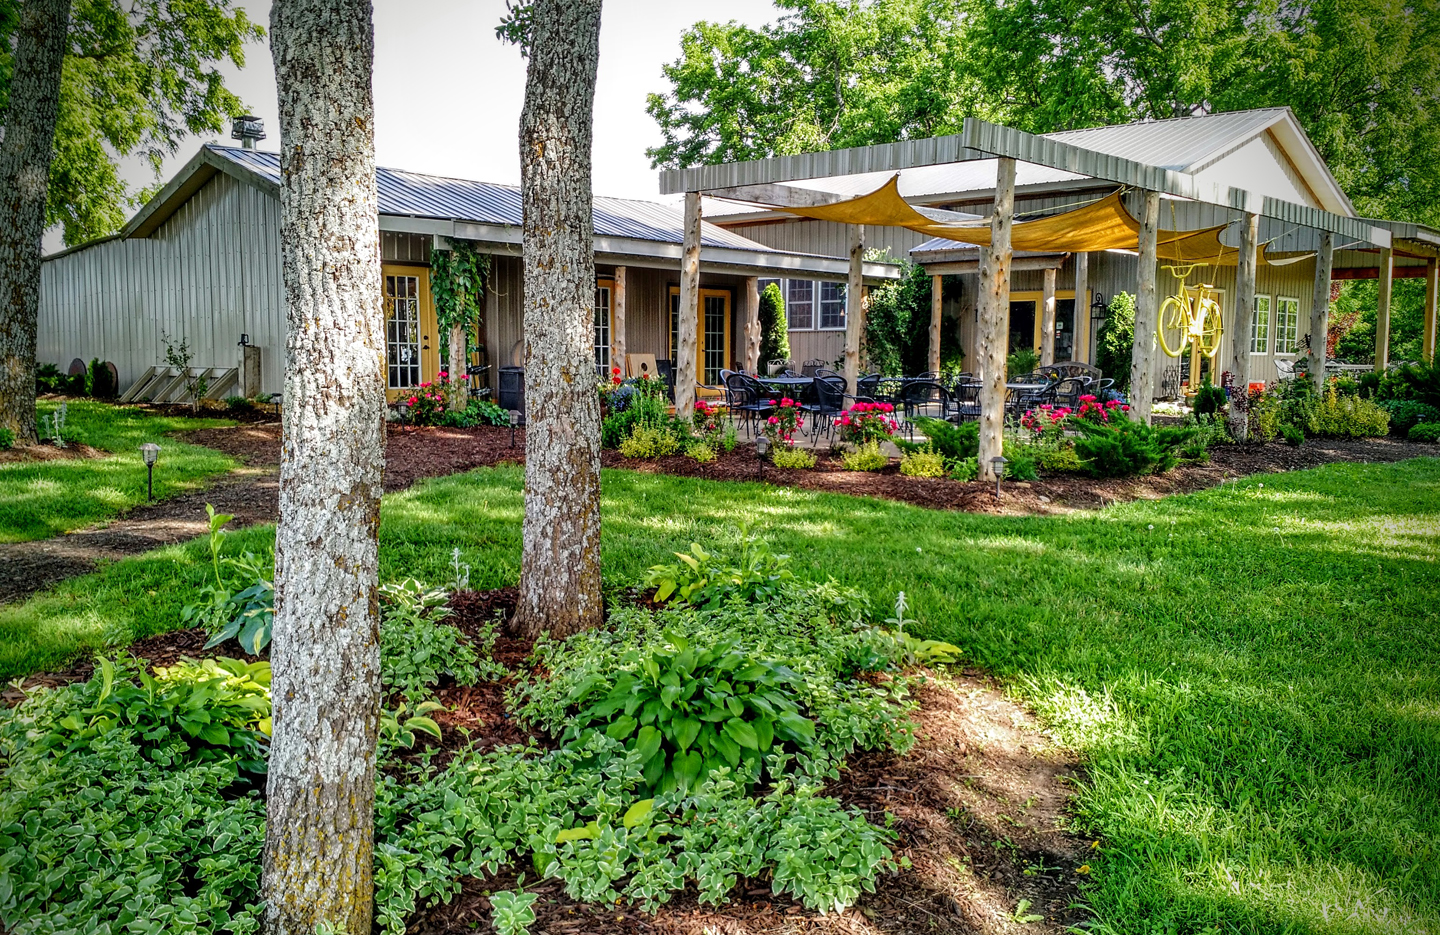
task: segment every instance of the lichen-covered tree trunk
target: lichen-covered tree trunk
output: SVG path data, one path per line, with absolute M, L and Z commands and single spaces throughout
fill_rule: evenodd
M 980 410 L 978 464 L 981 477 L 988 480 L 997 479 L 993 459 L 1002 456 L 1007 373 L 1006 368 L 1010 282 L 1013 256 L 1012 243 L 1015 185 L 1017 168 L 1015 159 L 1001 158 L 997 161 L 997 186 L 991 222 L 991 244 L 981 252 L 978 339 L 978 375 L 981 386 L 978 392 Z
M 1231 404 L 1228 411 L 1229 434 L 1237 441 L 1246 441 L 1248 436 L 1248 386 L 1250 379 L 1250 355 L 1252 339 L 1252 315 L 1255 304 L 1257 276 L 1259 215 L 1244 213 L 1239 226 L 1240 242 L 1238 250 L 1233 318 L 1230 371 L 1234 382 L 1233 393 L 1240 404 Z M 1192 382 L 1198 380 L 1198 374 L 1191 373 Z
M 271 12 L 271 45 L 279 91 L 281 135 L 282 265 L 288 324 L 278 528 L 276 534 L 276 624 L 272 645 L 274 728 L 269 764 L 267 829 L 262 884 L 268 935 L 313 935 L 319 922 L 352 933 L 369 933 L 372 920 L 373 815 L 375 755 L 379 708 L 378 602 L 378 522 L 383 462 L 383 336 L 372 96 L 373 30 L 369 0 L 277 0 Z
M 566 636 L 601 623 L 600 556 L 599 407 L 593 358 L 593 309 L 595 297 L 591 171 L 593 115 L 601 0 L 535 0 L 532 13 L 525 103 L 520 126 L 524 223 L 524 330 L 526 345 L 526 420 L 525 506 L 517 628 L 524 634 Z
M 1138 277 L 1131 371 L 1130 407 L 1129 414 L 1132 419 L 1149 424 L 1154 398 L 1154 366 L 1157 341 L 1156 331 L 1158 320 L 1158 257 L 1159 193 L 1145 191 L 1138 246 Z
M 41 266 L 41 250 L 50 167 L 52 159 L 63 62 L 68 39 L 71 0 L 26 0 L 20 8 L 3 139 L 0 143 L 0 304 L 0 426 L 10 428 L 20 439 L 35 433 L 35 362 Z

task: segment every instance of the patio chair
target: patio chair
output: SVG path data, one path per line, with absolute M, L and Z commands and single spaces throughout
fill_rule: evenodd
M 857 378 L 856 399 L 868 401 L 874 401 L 878 399 L 876 395 L 881 378 L 878 373 L 868 373 Z
M 752 427 L 759 417 L 768 415 L 772 408 L 768 401 L 772 395 L 754 377 L 744 373 L 730 372 L 725 379 L 728 409 L 732 418 L 737 416 Z
M 978 421 L 981 414 L 978 396 L 981 384 L 972 380 L 967 382 L 957 383 L 953 390 L 952 395 L 953 412 L 955 421 Z
M 801 371 L 801 375 L 809 377 L 814 377 L 818 369 L 827 367 L 830 362 L 819 359 L 808 359 L 802 364 Z
M 787 359 L 773 359 L 767 362 L 767 373 L 772 376 L 781 374 L 787 371 L 793 371 L 797 369 L 794 361 Z
M 844 411 L 847 397 L 844 391 L 845 387 L 843 379 L 838 380 L 817 377 L 812 386 L 815 401 L 802 404 L 801 409 L 809 415 L 811 421 L 812 437 L 818 439 L 822 428 L 832 440 L 836 418 Z
M 901 390 L 900 403 L 908 431 L 915 418 L 927 417 L 949 420 L 954 412 L 951 395 L 945 387 L 938 382 L 930 381 L 912 380 L 906 382 Z
M 1051 404 L 1067 407 L 1073 410 L 1079 407 L 1079 396 L 1085 393 L 1086 381 L 1079 377 L 1072 376 L 1063 378 L 1055 383 L 1049 390 Z

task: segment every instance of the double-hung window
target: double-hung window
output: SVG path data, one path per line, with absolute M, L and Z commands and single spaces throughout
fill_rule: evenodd
M 831 282 L 821 282 L 819 286 L 820 294 L 820 316 L 819 329 L 824 330 L 843 330 L 846 326 L 846 284 Z
M 789 280 L 786 307 L 788 327 L 791 330 L 814 330 L 815 283 L 808 280 Z
M 1268 295 L 1256 295 L 1252 314 L 1250 354 L 1265 354 L 1269 352 L 1270 332 L 1270 326 L 1272 314 L 1272 297 Z
M 595 363 L 599 373 L 608 375 L 611 355 L 611 289 L 607 286 L 597 286 L 593 315 L 594 351 Z
M 1298 343 L 1299 311 L 1300 304 L 1298 298 L 1278 297 L 1277 302 L 1277 312 L 1275 342 L 1275 354 L 1294 354 Z

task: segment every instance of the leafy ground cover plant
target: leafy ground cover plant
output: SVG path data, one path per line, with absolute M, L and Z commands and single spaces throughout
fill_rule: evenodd
M 668 601 L 715 606 L 733 598 L 749 601 L 760 601 L 778 597 L 784 584 L 793 580 L 789 555 L 773 553 L 767 542 L 741 528 L 739 540 L 739 555 L 733 558 L 693 543 L 689 553 L 674 553 L 679 562 L 651 566 L 643 580 L 644 586 L 655 588 L 654 600 L 660 604 Z
M 889 465 L 889 456 L 882 451 L 878 441 L 870 441 L 861 443 L 842 454 L 842 463 L 847 470 L 870 472 L 880 471 Z
M 381 671 L 382 689 L 386 695 L 399 695 L 413 704 L 423 702 L 444 675 L 449 675 L 460 685 L 472 685 L 484 678 L 504 677 L 505 669 L 488 656 L 495 639 L 494 628 L 490 628 L 483 661 L 461 631 L 442 622 L 449 615 L 448 594 L 443 588 L 429 588 L 413 578 L 381 587 L 382 607 L 380 634 Z
M 181 610 L 181 621 L 204 628 L 212 635 L 204 648 L 209 649 L 235 638 L 247 653 L 259 656 L 268 645 L 273 631 L 274 607 L 274 587 L 259 557 L 248 550 L 238 557 L 221 557 L 226 533 L 223 527 L 233 520 L 233 515 L 216 513 L 212 504 L 207 503 L 208 531 L 207 544 L 215 584 L 204 584 L 200 590 L 203 599 L 198 603 L 187 605 Z
M 7 450 L 13 448 L 15 441 L 14 431 L 7 427 L 0 426 L 0 450 Z
M 451 427 L 462 428 L 469 428 L 486 425 L 503 427 L 509 425 L 509 413 L 492 400 L 471 398 L 463 410 L 447 410 L 440 419 L 440 424 Z
M 903 455 L 900 465 L 900 473 L 907 476 L 920 477 L 943 477 L 946 473 L 944 456 L 927 446 L 919 451 L 909 452 Z
M 772 450 L 771 460 L 775 467 L 789 469 L 813 469 L 817 463 L 817 457 L 814 452 L 804 448 L 777 446 Z

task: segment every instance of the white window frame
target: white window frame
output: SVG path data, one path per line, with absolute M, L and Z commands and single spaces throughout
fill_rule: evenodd
M 401 273 L 386 273 L 382 284 L 385 309 L 387 390 L 408 390 L 419 386 L 423 378 L 420 329 L 421 320 L 419 276 Z M 408 295 L 399 295 L 400 287 L 403 280 L 412 281 Z M 407 334 L 412 340 L 401 340 Z
M 1275 299 L 1273 295 L 1265 294 L 1256 294 L 1252 313 L 1250 347 L 1250 354 L 1258 356 L 1269 355 L 1273 331 L 1272 327 L 1275 314 Z M 1262 341 L 1257 340 L 1260 336 L 1261 313 L 1260 304 L 1263 299 L 1265 303 L 1263 326 L 1264 336 Z
M 1299 297 L 1277 296 L 1275 301 L 1276 311 L 1275 320 L 1274 351 L 1275 355 L 1295 356 L 1299 341 L 1300 302 Z M 1288 330 L 1289 338 L 1282 351 L 1282 340 L 1287 334 L 1286 320 L 1284 310 L 1288 304 L 1293 310 L 1293 316 L 1290 320 Z
M 785 290 L 786 301 L 787 331 L 815 331 L 817 298 L 814 280 L 791 279 L 786 281 Z M 809 297 L 802 302 L 795 299 L 792 292 L 795 286 L 806 285 L 809 289 Z M 803 305 L 807 310 L 808 324 L 801 325 L 796 323 L 795 312 L 796 307 Z
M 597 285 L 593 310 L 593 342 L 595 363 L 600 372 L 608 375 L 611 366 L 612 306 L 611 296 L 612 291 L 610 286 Z
M 815 290 L 817 311 L 815 318 L 816 331 L 843 331 L 846 327 L 846 284 L 829 281 L 817 281 Z M 832 306 L 839 305 L 839 325 L 825 325 L 825 311 L 827 306 Z M 828 288 L 834 291 L 831 298 L 826 298 L 825 293 Z

